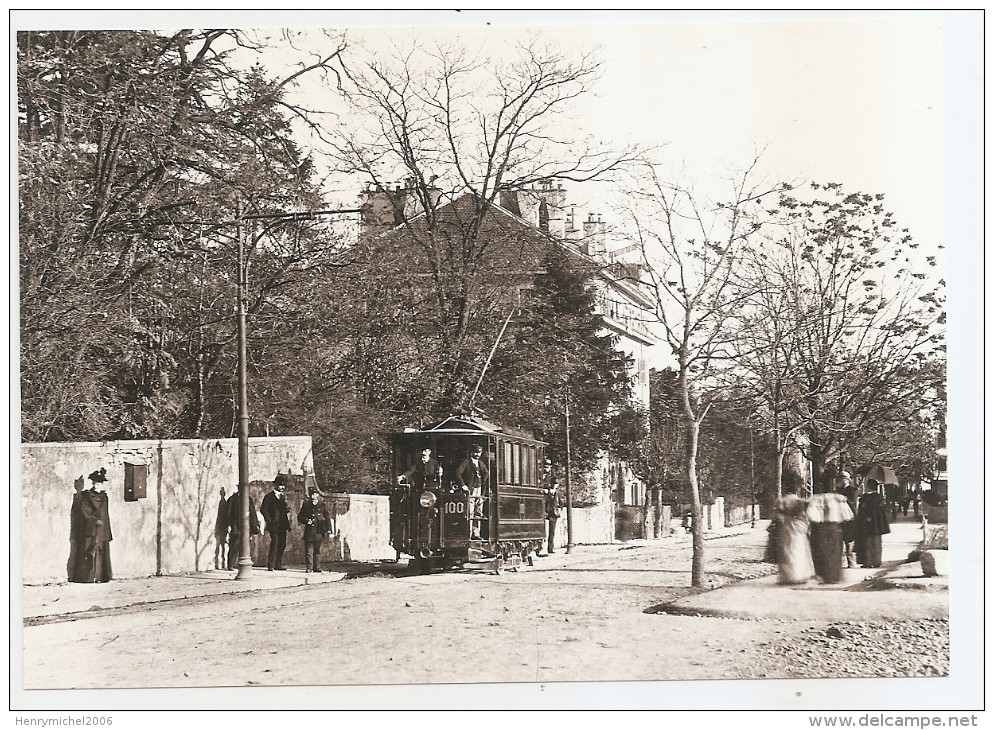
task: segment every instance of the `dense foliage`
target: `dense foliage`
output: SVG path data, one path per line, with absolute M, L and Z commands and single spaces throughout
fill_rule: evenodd
M 489 215 L 514 166 L 526 180 L 559 172 L 586 179 L 611 166 L 616 157 L 581 154 L 570 163 L 568 139 L 555 144 L 558 167 L 521 168 L 535 138 L 519 133 L 539 128 L 546 112 L 582 92 L 596 65 L 560 66 L 556 57 L 529 56 L 545 72 L 533 87 L 526 66 L 507 69 L 500 83 L 531 88 L 525 99 L 507 101 L 523 127 L 503 127 L 481 187 L 456 180 L 442 203 L 469 191 L 470 207 L 445 222 L 430 204 L 420 226 L 408 226 L 401 240 L 347 236 L 335 218 L 281 215 L 324 208 L 312 159 L 298 144 L 300 124 L 328 139 L 334 134 L 288 95 L 295 81 L 308 72 L 340 72 L 352 82 L 347 99 L 390 118 L 392 100 L 378 105 L 375 87 L 342 59 L 344 44 L 294 69 L 285 79 L 270 78 L 261 67 L 241 64 L 239 51 L 258 49 L 238 30 L 186 30 L 168 34 L 148 32 L 33 32 L 18 34 L 18 95 L 22 439 L 43 441 L 234 436 L 236 428 L 237 356 L 235 345 L 239 239 L 246 251 L 250 435 L 313 435 L 318 478 L 329 488 L 368 491 L 384 486 L 385 432 L 476 406 L 497 422 L 507 419 L 562 441 L 550 401 L 560 398 L 562 379 L 541 363 L 570 349 L 552 346 L 564 331 L 567 342 L 586 340 L 602 350 L 576 350 L 571 356 L 577 463 L 586 466 L 610 429 L 600 408 L 615 407 L 626 394 L 623 372 L 609 342 L 599 336 L 586 288 L 592 271 L 571 274 L 564 261 L 545 260 L 552 246 L 546 236 L 523 237 Z M 519 295 L 534 286 L 535 300 L 517 310 L 490 374 L 480 382 L 487 356 Z M 339 163 L 362 185 L 362 145 L 339 147 Z M 575 286 L 572 316 L 544 323 L 541 315 L 564 307 L 554 298 Z M 441 158 L 400 155 L 426 188 L 425 166 Z M 383 155 L 396 142 L 385 123 L 378 139 L 365 139 Z M 511 372 L 512 363 L 528 363 L 535 376 L 522 388 Z M 430 148 L 393 127 L 419 156 Z M 461 126 L 460 138 L 469 150 L 474 134 Z M 455 163 L 470 165 L 465 153 Z

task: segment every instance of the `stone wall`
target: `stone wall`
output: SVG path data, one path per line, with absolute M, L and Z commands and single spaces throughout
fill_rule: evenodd
M 322 560 L 331 562 L 370 561 L 395 558 L 396 554 L 389 542 L 389 497 L 363 494 L 331 493 L 324 496 L 332 522 L 333 538 L 326 540 L 322 548 Z M 293 529 L 288 537 L 284 563 L 292 567 L 304 566 L 303 538 L 303 527 L 296 523 L 296 515 L 303 497 L 299 499 L 290 496 L 291 518 L 294 522 Z
M 752 522 L 753 516 L 753 509 L 755 509 L 755 520 L 761 519 L 761 511 L 759 505 L 744 505 L 726 509 L 725 516 L 725 526 L 732 526 Z
M 66 581 L 69 546 L 70 511 L 75 481 L 102 467 L 106 468 L 112 533 L 111 554 L 114 577 L 125 578 L 208 570 L 214 568 L 214 529 L 220 490 L 223 486 L 230 495 L 238 481 L 238 439 L 206 440 L 151 440 L 69 443 L 28 443 L 20 445 L 20 525 L 22 580 L 28 584 Z M 299 473 L 312 470 L 310 437 L 251 438 L 249 444 L 249 478 L 258 509 L 262 495 L 278 473 Z M 125 501 L 125 464 L 134 464 L 147 473 L 145 498 Z M 255 538 L 254 556 L 267 546 Z

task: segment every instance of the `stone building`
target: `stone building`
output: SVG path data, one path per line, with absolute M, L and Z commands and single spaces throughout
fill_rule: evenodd
M 517 272 L 518 278 L 509 296 L 525 297 L 536 272 L 538 243 L 560 245 L 574 257 L 579 265 L 588 265 L 596 270 L 595 289 L 596 305 L 609 331 L 618 337 L 618 348 L 631 358 L 630 375 L 634 399 L 647 411 L 649 404 L 649 349 L 658 342 L 647 325 L 654 305 L 638 284 L 638 264 L 628 257 L 636 253 L 635 247 L 611 247 L 606 223 L 599 214 L 587 214 L 586 220 L 578 220 L 575 208 L 567 203 L 567 192 L 561 185 L 543 181 L 528 187 L 502 191 L 487 212 L 479 235 L 503 236 L 508 243 L 492 250 L 514 253 L 507 256 L 505 271 Z M 416 186 L 406 183 L 387 187 L 369 187 L 361 197 L 363 238 L 402 233 L 407 226 L 414 227 L 428 215 L 446 215 L 457 222 L 470 219 L 479 201 L 469 193 L 446 201 L 433 186 Z M 606 452 L 594 473 L 586 475 L 586 483 L 596 485 L 589 500 L 595 503 L 613 502 L 620 506 L 641 507 L 645 500 L 645 484 L 624 462 Z

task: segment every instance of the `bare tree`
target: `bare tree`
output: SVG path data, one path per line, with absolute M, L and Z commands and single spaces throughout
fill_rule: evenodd
M 364 59 L 352 55 L 345 59 L 341 92 L 348 109 L 331 135 L 339 172 L 358 176 L 374 189 L 393 190 L 395 181 L 402 180 L 403 194 L 391 197 L 395 222 L 408 224 L 404 234 L 415 250 L 423 277 L 418 288 L 432 292 L 425 315 L 431 317 L 445 361 L 439 365 L 440 379 L 456 389 L 479 369 L 479 346 L 469 346 L 474 327 L 488 314 L 498 322 L 504 317 L 493 310 L 492 266 L 487 254 L 509 243 L 494 227 L 492 211 L 507 191 L 526 188 L 540 181 L 586 181 L 603 177 L 634 159 L 634 149 L 607 150 L 570 132 L 571 102 L 591 89 L 598 75 L 598 62 L 587 52 L 573 58 L 534 39 L 503 58 L 486 58 L 458 45 L 420 46 Z M 454 404 L 460 401 L 456 392 L 446 395 Z
M 642 252 L 644 268 L 643 281 L 654 292 L 656 318 L 677 362 L 677 397 L 681 402 L 683 427 L 686 435 L 686 474 L 694 514 L 693 535 L 692 586 L 703 586 L 704 560 L 701 490 L 698 482 L 697 457 L 701 425 L 716 398 L 723 398 L 726 392 L 722 376 L 727 371 L 734 332 L 731 323 L 741 295 L 734 283 L 734 272 L 746 242 L 761 229 L 762 200 L 774 190 L 752 182 L 758 158 L 744 172 L 733 176 L 730 201 L 707 205 L 689 186 L 664 180 L 655 165 L 645 164 L 639 186 L 630 190 L 632 229 Z

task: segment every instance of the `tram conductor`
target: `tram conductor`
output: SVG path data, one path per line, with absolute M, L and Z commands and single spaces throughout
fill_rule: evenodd
M 484 518 L 483 501 L 489 488 L 490 480 L 489 468 L 482 454 L 482 446 L 477 444 L 473 446 L 468 457 L 461 463 L 456 472 L 456 483 L 469 492 L 469 515 L 471 523 L 471 539 L 481 539 L 480 530 L 480 524 Z

